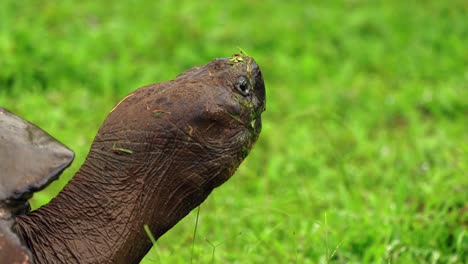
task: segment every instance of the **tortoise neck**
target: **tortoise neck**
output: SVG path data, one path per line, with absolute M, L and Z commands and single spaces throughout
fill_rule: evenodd
M 46 205 L 26 215 L 18 217 L 16 229 L 23 242 L 29 247 L 37 263 L 139 263 L 152 245 L 144 230 L 144 225 L 148 224 L 152 230 L 159 230 L 158 221 L 152 221 L 149 214 L 153 210 L 145 210 L 149 201 L 143 191 L 144 185 L 142 180 L 134 175 L 127 175 L 125 168 L 116 167 L 112 169 L 104 167 L 97 167 L 90 154 L 86 162 L 56 198 Z M 160 232 L 154 236 L 158 237 L 163 234 Z M 98 171 L 107 173 L 96 175 Z
M 234 161 L 229 169 L 219 167 L 217 162 L 212 162 L 198 168 L 195 172 L 186 170 L 192 166 L 194 161 L 190 159 L 179 161 L 174 160 L 174 155 L 162 155 L 158 153 L 148 153 L 144 144 L 132 145 L 133 152 L 117 154 L 102 150 L 102 144 L 110 144 L 107 140 L 100 144 L 95 141 L 85 163 L 54 200 L 30 214 L 18 217 L 16 229 L 23 242 L 29 247 L 37 263 L 138 263 L 150 249 L 152 244 L 144 229 L 146 223 L 156 239 L 163 235 L 194 208 L 204 201 L 213 189 L 229 178 L 237 166 Z M 196 152 L 188 152 L 201 161 L 208 158 Z M 162 158 L 148 158 L 148 155 L 157 155 Z M 222 157 L 231 160 L 231 156 L 226 155 Z

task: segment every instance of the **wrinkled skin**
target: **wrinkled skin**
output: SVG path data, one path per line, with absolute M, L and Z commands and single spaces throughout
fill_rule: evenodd
M 157 239 L 206 199 L 212 190 L 230 178 L 258 138 L 261 128 L 260 114 L 265 110 L 265 93 L 263 79 L 259 68 L 253 59 L 240 53 L 228 59 L 217 59 L 204 66 L 192 68 L 171 81 L 142 87 L 124 98 L 111 112 L 99 130 L 84 164 L 60 194 L 47 205 L 29 214 L 17 217 L 16 232 L 31 251 L 36 263 L 138 263 L 152 246 L 142 226 L 147 224 Z

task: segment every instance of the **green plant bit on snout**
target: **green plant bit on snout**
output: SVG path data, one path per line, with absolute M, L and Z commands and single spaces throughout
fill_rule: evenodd
M 232 114 L 228 112 L 229 116 L 241 124 L 244 124 L 245 126 L 245 122 L 242 121 L 239 115 L 233 114 Z
M 243 49 L 239 48 L 239 53 L 234 54 L 229 58 L 230 62 L 236 63 L 240 62 L 244 62 L 244 58 L 248 58 L 249 57 L 245 51 Z
M 241 54 L 243 54 L 245 56 L 249 56 L 242 48 L 238 47 L 239 50 Z
M 153 116 L 156 117 L 157 117 L 164 113 L 169 113 L 171 112 L 167 112 L 162 110 L 153 110 Z
M 230 58 L 230 61 L 236 63 L 244 61 L 242 60 L 244 59 L 240 56 L 234 56 Z
M 115 151 L 120 152 L 121 152 L 129 154 L 133 154 L 133 151 L 131 150 L 119 147 L 118 148 L 114 142 L 112 149 Z

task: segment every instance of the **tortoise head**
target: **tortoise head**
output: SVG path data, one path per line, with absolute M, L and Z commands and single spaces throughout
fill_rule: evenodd
M 124 98 L 112 111 L 98 133 L 94 145 L 101 149 L 130 156 L 135 159 L 142 160 L 149 166 L 179 162 L 177 166 L 171 166 L 170 170 L 181 170 L 185 173 L 200 175 L 213 183 L 210 187 L 214 188 L 229 178 L 247 155 L 258 138 L 261 128 L 261 115 L 265 108 L 265 90 L 263 78 L 259 67 L 252 58 L 243 54 L 236 54 L 229 58 L 216 59 L 203 66 L 194 67 L 181 74 L 171 81 L 143 87 Z M 162 152 L 171 156 L 159 156 Z M 170 158 L 169 162 L 164 162 L 164 158 Z

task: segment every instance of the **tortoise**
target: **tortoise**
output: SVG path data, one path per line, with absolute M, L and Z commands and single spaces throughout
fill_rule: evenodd
M 191 68 L 172 80 L 142 87 L 127 95 L 112 109 L 100 128 L 81 167 L 59 194 L 46 205 L 30 212 L 27 200 L 37 191 L 45 187 L 70 165 L 74 157 L 73 152 L 41 129 L 4 109 L 0 110 L 0 263 L 139 263 L 152 245 L 143 228 L 147 224 L 155 238 L 159 238 L 192 210 L 205 200 L 212 190 L 228 180 L 253 147 L 261 130 L 261 115 L 265 110 L 265 88 L 261 71 L 254 58 L 242 53 L 226 58 L 215 59 L 205 65 Z

